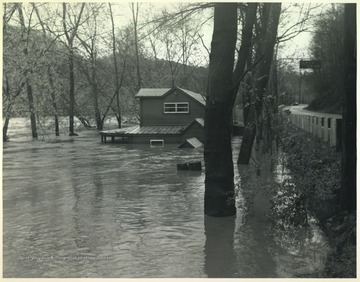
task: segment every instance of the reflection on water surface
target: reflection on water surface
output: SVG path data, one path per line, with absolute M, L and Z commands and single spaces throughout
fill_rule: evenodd
M 64 141 L 31 142 L 24 135 L 4 145 L 3 160 L 3 209 L 4 213 L 3 228 L 3 261 L 4 277 L 221 277 L 291 277 L 310 271 L 313 264 L 312 252 L 322 247 L 324 242 L 316 226 L 283 233 L 275 229 L 272 221 L 256 207 L 264 200 L 254 192 L 267 181 L 254 176 L 253 180 L 243 184 L 237 196 L 238 213 L 236 217 L 222 218 L 209 218 L 203 216 L 204 172 L 176 171 L 176 163 L 194 160 L 202 160 L 202 150 L 176 149 L 176 147 L 152 148 L 136 145 L 102 144 L 95 131 L 80 132 L 80 137 L 62 137 Z M 320 268 L 326 253 L 322 248 L 322 256 L 315 257 Z M 251 175 L 250 167 L 239 173 Z M 290 243 L 293 239 L 297 242 L 296 248 Z

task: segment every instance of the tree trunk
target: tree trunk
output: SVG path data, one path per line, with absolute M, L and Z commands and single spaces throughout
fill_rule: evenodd
M 98 88 L 96 80 L 96 59 L 93 54 L 91 61 L 91 74 L 92 78 L 90 79 L 92 80 L 91 82 L 93 97 L 93 106 L 95 114 L 96 125 L 98 130 L 102 130 L 103 128 L 101 116 L 99 108 L 98 99 Z
M 140 69 L 139 53 L 138 42 L 138 28 L 137 30 L 138 22 L 139 4 L 140 3 L 136 3 L 136 8 L 136 10 L 134 6 L 135 4 L 131 2 L 133 20 L 134 28 L 134 37 L 136 61 L 136 65 L 137 75 L 138 90 L 140 89 L 142 84 L 141 80 Z
M 345 4 L 344 24 L 345 28 L 344 48 L 345 54 L 344 89 L 343 105 L 342 128 L 342 186 L 340 192 L 340 202 L 342 210 L 350 211 L 351 212 L 356 211 L 356 122 L 357 118 L 356 109 L 356 4 Z
M 6 106 L 5 107 L 5 113 L 4 111 L 5 121 L 3 127 L 3 142 L 7 142 L 8 140 L 7 132 L 10 119 L 10 115 L 12 107 L 12 105 L 10 93 L 9 84 L 6 74 L 4 76 L 5 82 L 3 85 L 3 94 L 4 94 L 6 98 L 3 102 Z
M 35 109 L 34 104 L 33 96 L 32 87 L 30 83 L 29 79 L 26 79 L 26 84 L 28 100 L 29 104 L 30 118 L 31 123 L 32 137 L 33 139 L 37 139 L 38 137 L 36 121 Z
M 56 98 L 54 92 L 54 83 L 52 74 L 50 65 L 49 67 L 48 65 L 48 78 L 50 86 L 50 93 L 53 105 L 54 113 L 55 131 L 55 135 L 57 136 L 61 135 L 59 133 L 59 126 L 58 111 L 57 107 Z
M 205 126 L 204 130 L 205 140 L 204 148 L 205 172 L 205 201 L 204 211 L 206 215 L 213 216 L 230 216 L 236 214 L 234 190 L 234 177 L 231 142 L 231 127 L 233 87 L 232 78 L 237 30 L 237 3 L 215 3 L 214 22 L 214 28 L 211 46 L 210 63 L 209 69 L 210 73 L 209 90 L 206 101 L 205 120 Z
M 75 17 L 76 20 L 73 27 L 69 29 L 67 28 L 66 23 L 67 3 L 63 2 L 63 15 L 62 22 L 65 35 L 67 39 L 68 45 L 69 54 L 68 58 L 69 76 L 69 104 L 70 102 L 69 109 L 69 136 L 78 136 L 74 131 L 74 118 L 75 96 L 75 85 L 74 64 L 74 53 L 73 44 L 76 33 L 78 28 L 80 24 L 81 17 L 86 3 L 82 3 L 81 8 L 79 14 L 77 18 Z
M 116 97 L 117 113 L 116 115 L 118 123 L 118 128 L 121 128 L 122 126 L 121 118 L 122 114 L 121 113 L 119 92 L 120 87 L 119 78 L 119 74 L 117 62 L 116 51 L 116 44 L 115 31 L 115 27 L 113 15 L 112 10 L 111 3 L 109 3 L 110 17 L 112 25 L 112 48 L 114 64 L 115 76 L 115 85 Z
M 248 3 L 248 9 L 246 13 L 246 20 L 242 34 L 241 41 L 241 45 L 240 49 L 238 53 L 238 58 L 235 69 L 233 75 L 234 91 L 233 95 L 234 104 L 236 99 L 239 88 L 241 82 L 245 74 L 245 68 L 246 64 L 249 59 L 251 53 L 252 41 L 253 31 L 253 27 L 256 21 L 257 3 Z
M 7 135 L 8 127 L 10 119 L 10 115 L 6 115 L 4 124 L 3 129 L 3 142 L 7 142 L 9 140 Z
M 4 73 L 5 85 L 3 85 L 3 94 L 4 94 L 6 98 L 4 102 L 6 106 L 4 107 L 6 108 L 4 113 L 5 117 L 5 120 L 3 128 L 3 142 L 9 141 L 8 140 L 7 132 L 11 115 L 11 111 L 16 99 L 21 93 L 23 88 L 26 84 L 24 80 L 18 87 L 17 90 L 13 96 L 10 95 L 10 88 L 8 78 L 7 78 L 5 70 L 4 69 Z
M 8 137 L 7 134 L 10 118 L 10 114 L 12 106 L 13 105 L 9 102 L 10 103 L 6 106 L 5 115 L 5 121 L 3 127 L 3 142 L 7 142 L 8 141 Z
M 50 64 L 49 66 L 48 64 L 48 79 L 50 86 L 50 93 L 53 104 L 54 112 L 55 133 L 56 136 L 59 136 L 59 125 L 58 112 L 56 100 L 54 92 L 54 82 Z M 40 24 L 42 28 L 44 37 L 43 37 L 45 42 L 47 38 L 46 33 L 46 29 L 44 24 L 42 20 L 39 12 L 35 3 L 32 3 L 32 5 L 35 11 Z
M 257 58 L 261 60 L 255 72 L 254 85 L 255 99 L 256 127 L 257 141 L 259 142 L 262 138 L 262 121 L 263 99 L 266 92 L 269 77 L 276 39 L 277 31 L 281 9 L 281 3 L 272 4 L 266 3 L 264 5 L 264 17 L 260 40 L 258 43 L 257 54 Z M 239 156 L 238 163 L 243 164 L 249 164 L 254 139 L 252 137 L 254 130 L 251 126 L 248 131 L 244 130 L 243 143 L 245 138 L 247 142 L 241 144 L 241 147 Z M 249 137 L 245 135 L 249 133 Z M 249 122 L 253 122 L 250 119 Z
M 77 135 L 74 131 L 74 116 L 75 96 L 75 86 L 74 65 L 74 54 L 72 46 L 69 46 L 69 56 L 68 60 L 69 74 L 69 121 L 69 136 L 77 136 Z
M 38 136 L 36 122 L 35 110 L 33 94 L 31 83 L 29 77 L 29 69 L 24 70 L 24 75 L 26 83 L 27 94 L 29 106 L 30 116 L 32 135 L 33 140 L 38 138 Z M 26 37 L 25 39 L 25 35 L 27 32 L 25 22 L 22 10 L 22 5 L 20 4 L 19 3 L 18 8 L 19 18 L 22 29 L 21 37 L 24 45 L 23 53 L 24 53 L 26 59 L 28 59 L 28 50 L 27 45 L 28 43 Z
M 245 126 L 241 145 L 239 153 L 239 155 L 237 163 L 240 164 L 249 164 L 250 159 L 251 157 L 252 149 L 256 134 L 256 118 L 255 107 L 253 103 L 250 103 L 247 116 L 247 120 Z

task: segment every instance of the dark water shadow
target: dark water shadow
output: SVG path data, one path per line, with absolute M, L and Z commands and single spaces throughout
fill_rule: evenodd
M 247 277 L 266 278 L 270 278 L 277 277 L 276 268 L 277 270 L 276 263 L 274 260 L 273 255 L 270 251 L 269 247 L 273 245 L 272 230 L 272 221 L 270 217 L 271 209 L 271 204 L 269 194 L 269 185 L 273 182 L 272 177 L 272 167 L 270 163 L 267 163 L 262 160 L 258 163 L 266 164 L 260 166 L 252 164 L 246 166 L 242 165 L 238 165 L 238 172 L 241 178 L 241 193 L 245 199 L 246 207 L 246 211 L 243 224 L 239 230 L 235 232 L 240 233 L 251 242 L 248 242 L 251 246 L 251 254 L 248 262 L 253 264 L 253 269 L 251 273 L 248 273 Z M 245 260 L 240 263 L 247 263 Z

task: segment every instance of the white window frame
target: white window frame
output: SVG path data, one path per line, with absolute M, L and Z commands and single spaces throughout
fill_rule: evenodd
M 162 139 L 150 139 L 150 146 L 151 148 L 156 147 L 164 147 L 164 140 Z M 153 145 L 153 142 L 158 142 L 162 144 L 160 145 Z
M 166 102 L 168 103 L 164 103 L 164 113 L 167 114 L 185 114 L 189 113 L 189 103 L 187 102 Z M 171 107 L 172 109 L 173 107 L 175 111 L 167 111 L 166 109 Z M 184 111 L 179 111 L 179 108 L 187 109 Z

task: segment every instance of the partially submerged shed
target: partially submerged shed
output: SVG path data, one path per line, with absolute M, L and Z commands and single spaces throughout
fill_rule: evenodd
M 106 142 L 109 137 L 113 143 L 115 141 L 122 142 L 140 144 L 150 144 L 150 146 L 163 146 L 167 143 L 181 143 L 186 140 L 194 137 L 203 143 L 204 135 L 203 131 L 204 127 L 205 99 L 201 94 L 197 93 L 177 87 L 171 88 L 143 88 L 134 96 L 139 99 L 140 107 L 140 125 L 127 128 L 118 129 L 114 130 L 100 131 L 101 138 L 102 142 Z

